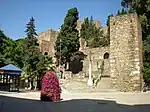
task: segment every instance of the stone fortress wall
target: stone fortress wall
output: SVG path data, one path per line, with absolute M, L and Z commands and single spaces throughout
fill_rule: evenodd
M 49 29 L 45 31 L 38 34 L 38 36 L 39 42 L 38 40 L 39 44 L 40 50 L 43 54 L 51 55 L 50 56 L 54 57 L 55 53 L 55 49 L 54 48 L 57 37 L 59 33 L 59 30 L 55 31 L 51 29 Z M 80 31 L 82 23 L 84 22 L 79 20 L 77 22 L 77 30 Z M 93 21 L 96 26 L 96 27 L 100 27 L 101 25 L 102 24 L 98 21 Z
M 110 46 L 106 47 L 98 48 L 94 48 L 90 49 L 86 47 L 86 43 L 84 40 L 80 39 L 80 47 L 79 51 L 80 51 L 87 55 L 83 62 L 83 71 L 81 72 L 86 72 L 84 73 L 88 74 L 89 62 L 89 56 L 91 53 L 92 65 L 92 75 L 97 77 L 101 75 L 101 78 L 98 85 L 108 85 L 104 87 L 107 88 L 111 88 L 115 89 L 119 91 L 141 91 L 141 90 L 143 86 L 143 74 L 142 72 L 143 68 L 142 39 L 141 28 L 139 20 L 137 14 L 127 14 L 125 15 L 118 16 L 112 17 L 110 19 Z M 39 34 L 39 38 L 40 48 L 43 53 L 48 52 L 49 55 L 54 56 L 55 51 L 54 48 L 55 42 L 57 38 L 59 31 L 48 30 L 44 32 Z M 77 28 L 79 32 L 80 31 L 82 23 L 84 22 L 78 20 L 77 24 Z M 95 24 L 99 27 L 101 26 L 100 22 L 95 20 Z M 106 28 L 103 28 L 105 34 L 107 34 L 108 30 L 107 26 Z M 101 71 L 100 67 L 103 67 L 103 71 L 102 73 Z M 105 83 L 106 84 L 101 84 L 101 83 Z M 97 87 L 101 88 L 101 86 Z M 103 66 L 102 65 L 103 62 Z
M 44 54 L 50 55 L 50 56 L 54 57 L 55 53 L 55 49 L 54 48 L 57 37 L 59 33 L 59 31 L 55 31 L 51 29 L 47 29 L 49 30 L 42 32 L 38 34 L 39 43 L 40 51 Z
M 138 14 L 127 14 L 129 15 L 125 15 L 113 17 L 110 18 L 110 74 L 112 82 L 112 87 L 114 87 L 120 90 L 121 91 L 140 91 L 143 85 L 143 64 L 142 45 L 142 39 L 141 28 L 138 16 L 136 15 Z
M 87 56 L 84 60 L 83 71 L 87 72 L 88 71 L 89 61 L 90 51 L 91 53 L 92 67 L 92 71 L 94 72 L 99 71 L 100 67 L 102 63 L 103 60 L 104 62 L 104 64 L 105 68 L 108 68 L 108 69 L 103 69 L 105 70 L 104 71 L 108 70 L 109 72 L 109 63 L 106 62 L 109 62 L 109 51 L 110 53 L 109 49 L 109 45 L 108 47 L 96 48 L 91 48 L 93 49 L 87 48 L 84 50 L 84 54 L 88 55 Z M 105 74 L 102 75 L 109 75 L 109 73 L 106 74 L 106 71 Z M 108 55 L 108 57 L 105 56 Z

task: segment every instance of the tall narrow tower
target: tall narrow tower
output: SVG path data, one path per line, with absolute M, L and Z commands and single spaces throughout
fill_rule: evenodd
M 110 18 L 110 74 L 112 83 L 112 87 L 113 87 L 120 91 L 126 91 L 124 92 L 131 91 L 141 91 L 143 84 L 143 63 L 142 44 L 142 38 L 141 27 L 139 19 L 137 15 L 138 14 L 132 13 L 134 14 L 129 14 L 113 17 Z

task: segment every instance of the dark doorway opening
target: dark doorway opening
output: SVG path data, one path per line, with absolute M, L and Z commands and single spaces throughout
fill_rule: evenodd
M 45 52 L 44 55 L 48 55 L 48 52 Z
M 109 53 L 106 52 L 104 55 L 104 59 L 108 59 L 109 57 Z

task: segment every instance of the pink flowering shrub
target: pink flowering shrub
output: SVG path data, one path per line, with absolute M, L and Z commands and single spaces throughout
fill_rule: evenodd
M 43 77 L 42 81 L 41 96 L 41 100 L 52 101 L 56 101 L 60 100 L 60 95 L 61 89 L 59 83 L 59 81 L 57 77 L 54 72 L 46 72 L 46 73 Z

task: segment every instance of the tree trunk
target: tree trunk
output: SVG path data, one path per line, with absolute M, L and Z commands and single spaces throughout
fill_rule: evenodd
M 41 81 L 39 80 L 37 80 L 37 89 L 40 90 L 41 90 Z
M 31 90 L 34 90 L 33 78 L 30 83 L 31 83 Z
M 69 62 L 67 62 L 69 61 L 65 62 L 65 68 L 64 66 L 65 70 L 67 70 L 69 69 Z

